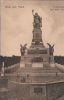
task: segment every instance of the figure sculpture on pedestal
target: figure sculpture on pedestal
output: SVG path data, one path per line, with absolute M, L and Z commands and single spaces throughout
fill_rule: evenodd
M 22 56 L 26 55 L 25 54 L 25 52 L 27 44 L 26 45 L 25 43 L 23 47 L 21 43 L 20 46 L 21 47 L 20 50 Z
M 41 16 L 37 13 L 34 13 L 34 10 L 32 10 L 33 20 L 33 36 L 32 43 L 32 47 L 34 47 L 38 45 L 43 46 L 42 37 L 42 29 L 41 31 L 42 24 L 42 20 Z
M 49 43 L 47 43 L 49 47 L 49 54 L 52 55 L 53 55 L 54 51 L 54 45 L 51 46 Z

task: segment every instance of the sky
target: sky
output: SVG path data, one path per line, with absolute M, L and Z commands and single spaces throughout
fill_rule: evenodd
M 5 56 L 20 55 L 21 55 L 20 52 L 20 44 L 24 44 L 26 43 L 28 44 L 28 48 L 31 44 L 32 38 L 33 24 L 33 20 L 32 9 L 34 9 L 34 13 L 37 12 L 38 12 L 38 13 L 42 18 L 42 38 L 45 46 L 48 47 L 47 44 L 47 43 L 51 43 L 51 45 L 55 44 L 54 51 L 54 55 L 62 55 L 60 56 L 64 55 L 64 5 L 63 7 L 64 3 L 64 2 L 58 1 L 59 2 L 54 1 L 50 2 L 52 1 L 46 1 L 42 0 L 44 1 L 34 0 L 36 1 L 30 0 L 25 1 L 21 0 L 8 0 L 4 1 L 6 0 L 1 0 L 1 41 L 0 45 L 1 51 L 0 49 L 0 54 Z

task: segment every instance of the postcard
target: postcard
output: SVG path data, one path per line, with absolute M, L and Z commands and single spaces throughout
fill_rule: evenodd
M 0 3 L 0 100 L 64 100 L 64 0 L 1 0 Z

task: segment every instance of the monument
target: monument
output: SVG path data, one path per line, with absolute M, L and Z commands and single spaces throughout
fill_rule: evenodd
M 0 81 L 0 99 L 3 100 L 9 100 L 7 99 L 12 100 L 59 100 L 59 98 L 64 97 L 64 74 L 61 70 L 61 68 L 60 65 L 55 64 L 54 59 L 54 45 L 52 45 L 49 43 L 47 43 L 48 47 L 45 47 L 42 37 L 42 20 L 41 16 L 37 13 L 34 13 L 34 10 L 32 10 L 33 20 L 33 29 L 32 33 L 33 35 L 31 44 L 29 48 L 27 48 L 27 44 L 20 44 L 21 59 L 20 62 L 20 69 L 18 65 L 13 65 L 16 66 L 11 68 L 15 71 L 14 72 L 8 73 L 8 77 L 6 72 L 5 74 L 4 66 L 4 62 L 3 64 L 1 76 Z M 14 70 L 15 69 L 13 68 L 19 68 L 16 70 Z M 64 70 L 64 68 L 62 67 L 63 68 L 62 70 Z M 8 69 L 8 70 L 12 70 L 10 69 Z M 3 99 L 1 98 L 4 97 Z M 6 75 L 6 79 L 5 77 Z M 4 95 L 5 93 L 5 97 Z
M 47 43 L 48 47 L 45 47 L 42 37 L 42 20 L 41 16 L 37 13 L 34 13 L 34 10 L 32 10 L 33 20 L 33 29 L 32 33 L 33 35 L 31 44 L 29 48 L 27 48 L 27 44 L 26 44 L 22 46 L 21 44 L 21 50 L 20 48 L 21 54 L 20 68 L 19 72 L 20 76 L 20 81 L 22 85 L 21 86 L 20 92 L 22 95 L 21 94 L 20 99 L 25 100 L 57 100 L 57 99 L 60 93 L 62 96 L 63 90 L 64 92 L 63 87 L 64 83 L 63 82 L 64 78 L 63 78 L 64 76 L 63 75 L 58 68 L 56 68 L 54 61 L 54 45 L 52 45 L 49 43 Z M 23 98 L 23 94 L 24 92 L 24 96 Z M 61 90 L 61 94 L 60 92 Z M 63 76 L 60 76 L 61 75 Z
M 54 62 L 53 51 L 54 47 L 53 49 L 54 45 L 52 46 L 48 43 L 47 43 L 49 46 L 49 48 L 46 48 L 44 45 L 42 38 L 42 28 L 41 30 L 42 26 L 42 18 L 38 15 L 40 14 L 36 13 L 34 15 L 34 10 L 32 10 L 33 20 L 33 31 L 32 32 L 33 36 L 32 41 L 30 48 L 27 49 L 26 46 L 28 44 L 26 44 L 22 47 L 21 45 L 21 56 L 22 54 L 21 59 L 21 65 L 23 61 L 24 63 L 25 61 L 25 65 L 28 66 L 29 66 L 29 63 L 31 68 L 31 66 L 35 67 L 35 64 L 37 67 L 40 66 L 41 66 L 45 68 L 47 65 L 48 67 L 51 62 L 53 63 Z M 36 64 L 37 63 L 37 66 Z

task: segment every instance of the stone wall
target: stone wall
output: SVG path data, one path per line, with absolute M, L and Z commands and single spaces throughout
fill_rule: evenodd
M 8 79 L 7 79 L 4 77 L 0 77 L 0 100 L 8 100 Z
M 58 83 L 47 84 L 46 87 L 46 95 L 47 93 L 46 97 L 47 95 L 47 100 L 55 100 L 64 95 L 64 82 L 60 82 Z
M 12 65 L 13 66 L 9 66 L 8 68 L 5 68 L 5 73 L 9 73 L 16 72 L 20 67 L 20 63 L 19 63 Z
M 64 95 L 64 82 L 60 82 L 58 83 L 44 84 L 28 84 L 30 83 L 25 84 L 21 83 L 20 84 L 16 83 L 18 84 L 15 83 L 12 83 L 12 88 L 13 86 L 13 84 L 16 84 L 14 86 L 16 87 L 14 88 L 10 91 L 9 92 L 9 97 L 11 97 L 11 99 L 9 100 L 14 100 L 12 99 L 16 100 L 15 99 L 18 98 L 17 100 L 56 100 L 60 98 L 60 97 Z

